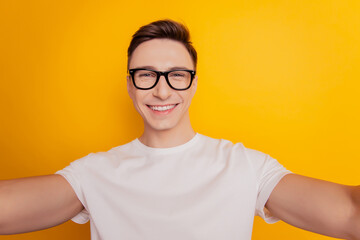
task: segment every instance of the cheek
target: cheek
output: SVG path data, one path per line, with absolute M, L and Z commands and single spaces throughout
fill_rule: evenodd
M 142 105 L 139 97 L 139 95 L 138 97 L 135 93 L 132 98 L 133 104 L 134 107 L 137 112 L 142 116 L 144 116 L 143 103 Z
M 132 87 L 128 87 L 128 92 L 129 96 L 132 100 L 134 102 L 134 104 L 137 99 L 136 90 L 131 86 Z
M 140 108 L 140 107 L 144 107 L 144 104 L 143 103 L 146 98 L 146 94 L 143 93 L 139 91 L 135 91 L 133 94 L 133 101 L 136 106 Z
M 181 97 L 186 105 L 189 106 L 191 102 L 192 98 L 192 96 L 193 96 L 191 92 L 188 92 L 188 93 L 181 95 Z

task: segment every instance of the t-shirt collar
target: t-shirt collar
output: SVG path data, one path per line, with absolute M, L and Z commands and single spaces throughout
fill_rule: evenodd
M 166 148 L 155 148 L 147 146 L 144 144 L 137 138 L 132 142 L 137 148 L 144 152 L 153 153 L 161 153 L 159 154 L 166 153 L 172 153 L 181 151 L 186 149 L 190 147 L 195 145 L 195 144 L 198 140 L 200 138 L 200 134 L 198 133 L 196 133 L 194 137 L 185 143 L 174 147 Z

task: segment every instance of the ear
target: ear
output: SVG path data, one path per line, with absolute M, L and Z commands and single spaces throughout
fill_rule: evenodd
M 127 90 L 129 95 L 132 100 L 133 98 L 133 88 L 131 80 L 129 75 L 126 77 L 127 81 Z
M 191 86 L 192 90 L 192 95 L 194 95 L 197 89 L 198 77 L 196 74 L 193 80 L 192 87 Z

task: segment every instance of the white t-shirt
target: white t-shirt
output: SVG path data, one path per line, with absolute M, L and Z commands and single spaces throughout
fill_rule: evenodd
M 290 172 L 268 155 L 255 150 L 247 149 L 240 143 L 234 144 L 226 140 L 213 139 L 197 133 L 194 138 L 182 145 L 170 148 L 152 148 L 143 144 L 137 139 L 127 144 L 114 148 L 107 152 L 93 153 L 74 162 L 64 169 L 57 172 L 66 178 L 86 209 L 73 218 L 73 222 L 84 223 L 90 220 L 92 240 L 114 240 L 214 240 L 250 240 L 255 214 L 261 217 L 268 223 L 277 222 L 276 218 L 266 215 L 264 206 L 271 192 L 282 177 Z

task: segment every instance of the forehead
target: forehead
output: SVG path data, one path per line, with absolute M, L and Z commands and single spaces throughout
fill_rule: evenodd
M 183 44 L 177 41 L 166 39 L 154 39 L 145 42 L 139 45 L 134 51 L 131 57 L 129 68 L 136 68 L 146 66 L 151 66 L 155 69 L 164 71 L 174 67 L 184 67 L 188 69 L 192 69 L 194 68 L 191 56 Z

